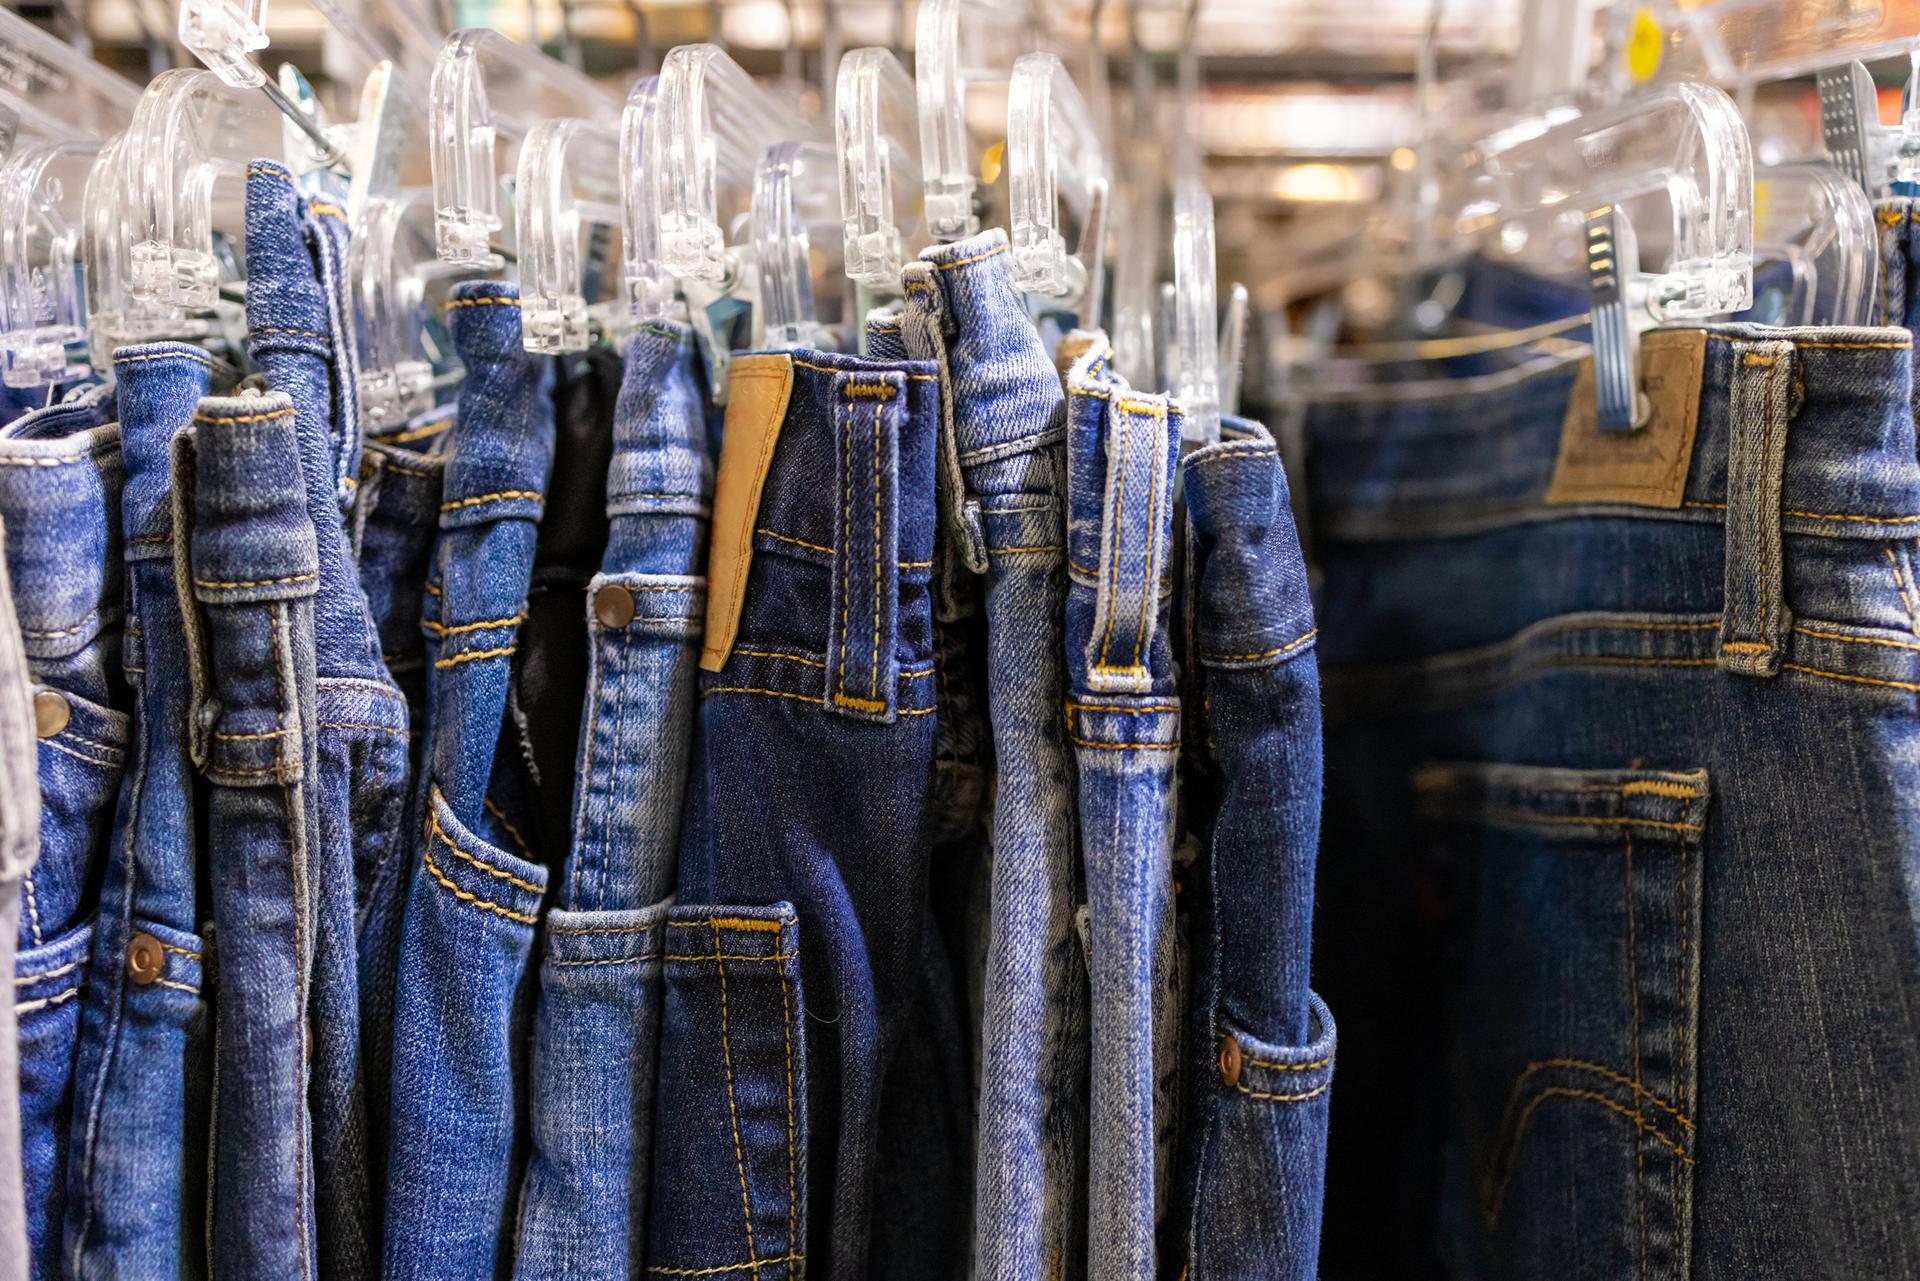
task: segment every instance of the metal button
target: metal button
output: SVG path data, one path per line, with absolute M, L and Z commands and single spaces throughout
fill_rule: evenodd
M 1223 1082 L 1230 1087 L 1237 1086 L 1240 1079 L 1242 1066 L 1242 1056 L 1240 1047 L 1236 1038 L 1229 1034 L 1221 1036 L 1218 1060 L 1219 1069 Z
M 149 985 L 159 978 L 165 967 L 165 957 L 163 945 L 152 935 L 145 933 L 135 933 L 130 939 L 127 957 L 128 972 L 135 982 L 144 985 Z
M 594 595 L 594 609 L 597 618 L 602 625 L 609 628 L 622 628 L 632 621 L 635 613 L 635 602 L 632 592 L 625 586 L 618 584 L 608 584 L 601 587 Z
M 39 738 L 49 738 L 60 733 L 69 723 L 71 712 L 66 696 L 54 690 L 40 690 L 34 696 L 33 702 L 36 731 Z

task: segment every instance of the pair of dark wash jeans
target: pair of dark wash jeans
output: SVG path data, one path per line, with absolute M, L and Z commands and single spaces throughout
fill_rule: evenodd
M 1310 409 L 1309 493 L 1323 585 L 1318 643 L 1327 693 L 1327 800 L 1316 974 L 1342 1025 L 1341 1083 L 1334 1095 L 1325 1267 L 1328 1277 L 1566 1275 L 1597 1277 L 1905 1276 L 1920 1266 L 1920 958 L 1915 929 L 1920 830 L 1912 763 L 1919 748 L 1920 619 L 1913 567 L 1920 513 L 1909 334 L 1902 330 L 1721 328 L 1705 332 L 1695 433 L 1669 507 L 1629 501 L 1546 502 L 1575 375 L 1566 365 L 1328 398 Z
M 204 1228 L 211 1017 L 203 986 L 207 965 L 198 882 L 197 777 L 188 746 L 189 674 L 181 660 L 185 635 L 175 573 L 171 486 L 173 438 L 189 424 L 201 398 L 233 381 L 232 372 L 198 348 L 172 342 L 121 347 L 115 354 L 116 394 L 126 478 L 121 498 L 127 615 L 123 664 L 136 709 L 131 763 L 125 777 L 102 887 L 81 1021 L 69 1171 L 66 1272 L 74 1277 L 207 1273 Z
M 1087 1037 L 1085 956 L 1074 923 L 1082 892 L 1076 857 L 1074 771 L 1066 724 L 1066 419 L 1062 383 L 1011 279 L 1006 233 L 996 230 L 928 250 L 905 271 L 906 303 L 898 327 L 906 354 L 935 363 L 941 379 L 940 502 L 951 572 L 983 574 L 980 597 L 985 639 L 984 698 L 992 731 L 991 873 L 981 1015 L 973 1258 L 981 1276 L 1010 1278 L 1081 1272 L 1086 1252 Z
M 1186 1009 L 1175 1176 L 1162 1236 L 1161 1269 L 1200 1281 L 1224 1277 L 1309 1281 L 1317 1277 L 1335 1032 L 1331 1014 L 1307 986 L 1322 792 L 1321 710 L 1308 582 L 1278 449 L 1264 427 L 1229 417 L 1219 441 L 1192 449 L 1180 462 L 1187 522 L 1179 626 L 1182 716 L 1181 809 L 1190 851 L 1176 859 L 1175 886 Z
M 572 841 L 547 918 L 531 1069 L 531 1153 L 520 1220 L 515 1275 L 621 1278 L 643 1275 L 660 1014 L 663 928 L 673 889 L 697 683 L 696 663 L 704 606 L 705 534 L 713 480 L 706 452 L 705 391 L 690 333 L 680 326 L 648 325 L 628 341 L 620 398 L 614 408 L 604 495 L 605 552 L 579 608 L 587 640 L 588 692 L 578 745 Z
M 963 1040 L 949 959 L 942 955 L 928 902 L 929 858 L 937 807 L 932 572 L 939 379 L 932 365 L 803 351 L 735 358 L 716 497 L 700 696 L 674 907 L 666 914 L 662 958 L 663 999 L 647 1263 L 652 1270 L 723 1269 L 774 1277 L 939 1276 L 964 1262 L 963 1237 L 919 1229 L 948 1222 L 967 1194 Z
M 449 447 L 424 625 L 430 668 L 426 760 L 413 810 L 418 837 L 395 959 L 390 1150 L 386 1182 L 385 1275 L 393 1279 L 495 1277 L 510 1270 L 520 1167 L 524 1161 L 528 1044 L 534 999 L 528 964 L 548 877 L 527 836 L 538 831 L 523 755 L 516 746 L 508 692 L 554 449 L 548 366 L 523 350 L 518 296 L 512 287 L 476 281 L 457 286 L 449 303 L 456 346 L 467 371 Z
M 40 801 L 40 855 L 23 880 L 13 991 L 17 1028 L 23 1181 L 32 1277 L 61 1276 L 73 1078 L 99 879 L 105 862 L 131 731 L 120 661 L 124 612 L 119 508 L 125 473 L 111 389 L 101 387 L 16 420 L 0 433 L 0 522 L 4 522 L 9 575 L 33 685 Z

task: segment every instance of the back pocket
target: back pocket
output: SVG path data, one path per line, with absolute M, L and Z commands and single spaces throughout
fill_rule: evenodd
M 664 986 L 647 1259 L 649 1275 L 758 1277 L 761 1281 L 790 1281 L 803 1275 L 806 1232 L 806 1100 L 797 917 L 790 904 L 767 907 L 674 907 L 667 916 L 661 961 Z
M 1706 772 L 1592 771 L 1449 763 L 1424 767 L 1413 778 L 1426 840 L 1444 880 L 1459 885 L 1459 966 L 1443 1160 L 1442 1239 L 1459 1275 L 1644 1280 L 1688 1276 L 1696 1096 L 1702 846 L 1710 799 Z

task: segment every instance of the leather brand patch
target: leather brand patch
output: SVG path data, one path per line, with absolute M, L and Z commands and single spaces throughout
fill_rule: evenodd
M 793 361 L 789 355 L 775 353 L 735 357 L 730 363 L 729 387 L 711 526 L 704 639 L 699 666 L 709 671 L 720 671 L 733 649 L 753 553 L 753 542 L 762 492 L 789 401 L 794 375 Z
M 1671 509 L 1681 507 L 1698 423 L 1699 398 L 1704 366 L 1706 334 L 1701 329 L 1649 332 L 1640 342 L 1641 390 L 1652 408 L 1647 422 L 1634 432 L 1608 433 L 1598 431 L 1592 358 L 1582 361 L 1563 423 L 1557 456 L 1544 501 L 1550 504 L 1589 504 L 1620 503 Z

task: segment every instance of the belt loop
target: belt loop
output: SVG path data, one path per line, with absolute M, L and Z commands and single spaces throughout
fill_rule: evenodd
M 954 398 L 947 340 L 948 313 L 933 264 L 917 261 L 905 266 L 902 277 L 906 300 L 901 332 L 910 358 L 935 362 L 939 372 L 941 413 L 937 431 L 936 484 L 938 511 L 938 570 L 940 621 L 952 621 L 972 611 L 964 606 L 971 596 L 960 576 L 960 567 L 976 575 L 985 574 L 989 564 L 979 501 L 968 496 L 958 454 Z
M 1178 439 L 1165 396 L 1144 396 L 1116 386 L 1108 403 L 1107 457 L 1095 615 L 1087 656 L 1089 688 L 1098 693 L 1146 693 L 1153 688 L 1149 660 L 1158 620 L 1161 585 L 1168 569 L 1175 497 L 1173 481 Z
M 213 683 L 204 612 L 193 585 L 191 549 L 196 519 L 197 477 L 197 427 L 190 424 L 180 429 L 171 440 L 172 553 L 175 585 L 183 624 L 189 692 L 187 724 L 189 756 L 197 767 L 207 767 L 209 740 L 213 715 Z
M 845 715 L 891 722 L 897 714 L 897 665 L 895 639 L 898 610 L 898 456 L 900 429 L 906 412 L 906 378 L 902 372 L 837 372 L 832 391 L 836 444 L 837 504 L 831 616 L 827 651 L 826 690 L 828 707 Z
M 1781 526 L 1781 491 L 1788 430 L 1793 408 L 1793 345 L 1785 340 L 1733 344 L 1730 435 L 1725 518 L 1725 596 L 1718 659 L 1720 668 L 1750 676 L 1774 676 L 1779 672 L 1792 621 L 1784 597 L 1783 536 Z

